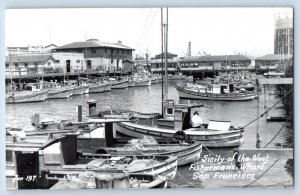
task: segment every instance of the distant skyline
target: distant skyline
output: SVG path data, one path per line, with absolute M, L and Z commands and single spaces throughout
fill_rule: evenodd
M 123 44 L 136 49 L 135 54 L 143 55 L 148 51 L 151 56 L 161 53 L 161 33 L 160 8 L 88 8 L 80 9 L 62 8 L 60 9 L 14 9 L 6 10 L 5 21 L 5 46 L 47 45 L 53 43 L 59 46 L 73 42 L 94 38 L 99 39 L 99 41 L 116 43 L 120 40 Z M 189 41 L 191 41 L 192 49 L 192 55 L 197 55 L 204 52 L 213 55 L 232 55 L 236 53 L 240 53 L 252 56 L 260 56 L 273 53 L 274 47 L 274 36 L 275 14 L 282 13 L 282 17 L 292 17 L 293 13 L 293 8 L 254 8 L 169 8 L 169 38 L 168 51 L 177 54 L 179 57 L 184 56 L 187 51 Z

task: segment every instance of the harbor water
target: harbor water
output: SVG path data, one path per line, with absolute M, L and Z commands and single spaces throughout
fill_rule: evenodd
M 97 107 L 98 111 L 113 108 L 127 109 L 142 112 L 152 112 L 161 113 L 161 84 L 156 84 L 146 87 L 141 87 L 122 89 L 117 89 L 110 92 L 81 95 L 72 97 L 68 99 L 53 99 L 38 103 L 10 104 L 6 104 L 6 127 L 17 127 L 26 130 L 34 129 L 31 125 L 31 116 L 37 113 L 40 114 L 41 121 L 56 121 L 73 119 L 77 120 L 77 114 L 76 109 L 77 105 L 83 105 L 83 120 L 87 119 L 88 112 L 87 101 L 92 99 L 97 100 Z M 281 98 L 272 94 L 260 95 L 259 99 L 249 101 L 235 102 L 214 101 L 188 100 L 179 100 L 178 94 L 175 88 L 176 81 L 170 81 L 168 98 L 181 103 L 199 103 L 205 106 L 197 109 L 205 124 L 212 120 L 230 121 L 233 126 L 244 126 L 258 116 L 257 101 L 259 101 L 259 109 L 261 115 L 265 110 L 265 99 L 267 108 L 271 106 Z M 175 178 L 171 183 L 173 187 L 194 187 L 207 188 L 230 187 L 243 187 L 254 180 L 240 179 L 233 180 L 216 178 L 212 179 L 195 178 L 195 170 L 191 169 L 190 165 L 178 168 L 178 173 Z M 290 160 L 284 159 L 280 159 L 272 168 L 251 186 L 268 187 L 291 187 L 293 184 L 293 164 Z M 259 118 L 259 125 L 255 122 L 245 127 L 245 138 L 244 143 L 241 148 L 256 148 L 256 134 L 257 128 L 259 128 L 261 144 L 262 148 L 271 140 L 282 127 L 285 122 L 267 122 L 266 117 Z M 275 143 L 282 143 L 291 147 L 293 144 L 293 127 L 289 122 L 268 146 L 268 148 L 275 148 Z M 278 116 L 285 114 L 282 102 L 269 112 L 269 115 Z M 232 153 L 232 149 L 222 149 L 222 155 L 226 156 Z M 209 152 L 204 150 L 201 159 L 205 155 L 216 152 L 213 150 Z M 266 167 L 271 166 L 276 159 L 266 162 Z M 272 88 L 267 88 L 267 92 L 272 92 Z M 206 162 L 212 164 L 216 162 Z M 256 176 L 260 175 L 263 171 Z

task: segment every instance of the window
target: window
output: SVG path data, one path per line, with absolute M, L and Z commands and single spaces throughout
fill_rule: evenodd
M 171 115 L 173 115 L 173 109 L 171 108 L 167 108 L 166 113 L 166 114 Z
M 105 48 L 105 53 L 107 53 L 107 48 Z
M 9 68 L 9 64 L 7 63 L 5 64 L 6 68 Z
M 130 54 L 130 52 L 131 51 L 127 50 L 127 54 Z
M 119 54 L 119 49 L 117 49 L 117 54 Z
M 24 63 L 24 65 L 27 69 L 28 66 L 28 63 Z
M 51 64 L 50 60 L 47 64 L 49 67 Z
M 76 60 L 76 63 L 79 64 L 80 62 L 80 60 Z
M 92 48 L 91 51 L 92 53 L 96 53 L 96 49 L 94 48 Z
M 122 54 L 124 54 L 124 52 L 126 51 L 122 50 Z
M 20 64 L 16 63 L 14 64 L 17 69 L 19 66 L 19 65 Z
M 111 49 L 111 54 L 113 54 L 113 49 Z

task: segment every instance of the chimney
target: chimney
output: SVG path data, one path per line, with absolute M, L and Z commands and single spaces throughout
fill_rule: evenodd
M 118 40 L 118 44 L 121 45 L 122 45 L 122 41 Z

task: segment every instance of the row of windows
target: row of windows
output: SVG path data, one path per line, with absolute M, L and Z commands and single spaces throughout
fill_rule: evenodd
M 105 54 L 106 52 L 107 54 L 109 49 L 111 55 L 112 53 L 113 55 L 114 51 L 117 51 L 114 53 L 118 54 L 122 52 L 122 54 L 125 54 L 125 50 L 115 49 L 117 50 L 114 50 L 112 47 L 111 49 L 105 48 L 104 50 Z M 92 48 L 91 51 L 91 53 L 97 53 L 97 49 L 96 48 Z M 127 50 L 127 54 L 129 55 L 130 54 L 130 50 Z

